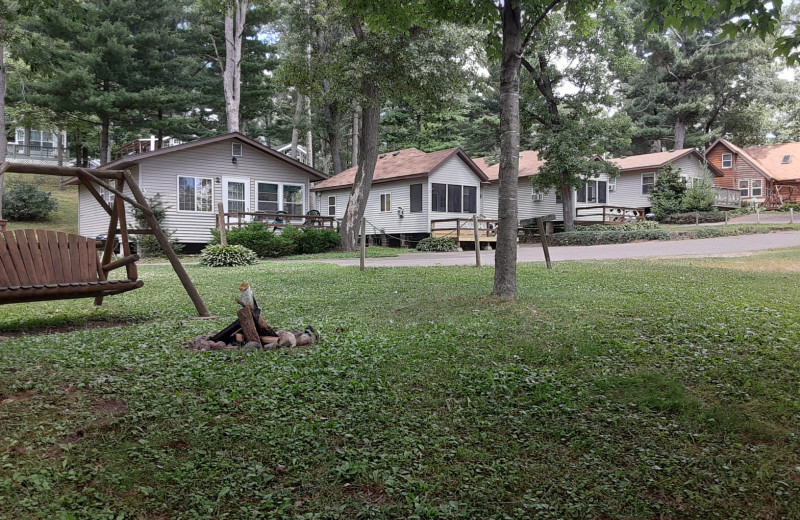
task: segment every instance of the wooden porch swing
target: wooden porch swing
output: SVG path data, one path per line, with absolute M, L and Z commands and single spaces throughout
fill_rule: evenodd
M 5 162 L 0 167 L 0 172 L 74 177 L 86 188 L 110 217 L 107 238 L 100 258 L 97 251 L 100 243 L 96 240 L 72 234 L 32 229 L 0 232 L 0 305 L 37 301 L 94 297 L 96 305 L 101 305 L 104 297 L 122 293 L 143 287 L 143 281 L 139 280 L 136 263 L 140 258 L 131 252 L 129 234 L 151 234 L 155 236 L 192 301 L 200 317 L 209 317 L 210 313 L 171 246 L 134 178 L 128 170 L 91 170 L 84 168 L 34 165 Z M 143 213 L 150 229 L 128 229 L 125 202 Z M 122 258 L 112 261 L 115 235 L 120 235 Z M 122 268 L 126 268 L 126 277 L 121 279 L 108 279 L 109 272 Z M 98 192 L 98 186 L 115 196 L 109 204 Z M 123 193 L 126 185 L 133 199 Z

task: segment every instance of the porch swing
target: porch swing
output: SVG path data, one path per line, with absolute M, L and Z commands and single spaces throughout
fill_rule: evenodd
M 210 313 L 173 250 L 134 178 L 128 170 L 90 170 L 85 168 L 35 165 L 5 162 L 0 167 L 0 173 L 8 172 L 72 177 L 81 183 L 110 217 L 107 238 L 104 245 L 97 240 L 67 233 L 32 229 L 0 232 L 0 305 L 38 301 L 94 297 L 96 305 L 101 305 L 105 297 L 141 288 L 144 284 L 138 277 L 137 263 L 139 256 L 131 253 L 129 234 L 151 234 L 155 236 L 201 317 L 209 317 Z M 142 212 L 150 229 L 128 229 L 125 202 Z M 121 236 L 121 258 L 112 261 L 115 235 Z M 125 277 L 117 279 L 109 279 L 110 272 L 125 267 Z M 114 197 L 109 204 L 96 188 L 101 187 Z M 123 193 L 126 185 L 133 199 Z M 97 255 L 102 246 L 102 256 Z

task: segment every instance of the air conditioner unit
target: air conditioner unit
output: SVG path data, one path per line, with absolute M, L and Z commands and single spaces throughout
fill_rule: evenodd
M 535 191 L 534 191 L 531 196 L 531 200 L 535 202 L 538 202 L 543 200 L 543 193 Z
M 242 143 L 234 142 L 232 144 L 232 156 L 235 157 L 242 157 L 243 155 L 243 148 Z

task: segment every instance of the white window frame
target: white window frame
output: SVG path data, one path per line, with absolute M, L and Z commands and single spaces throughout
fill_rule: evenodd
M 741 193 L 743 191 L 741 190 L 746 190 L 748 194 L 741 194 L 741 198 L 749 198 L 750 196 L 750 180 L 746 179 L 742 179 L 737 182 L 738 189 Z M 744 185 L 746 186 L 742 187 L 742 183 L 746 184 Z
M 280 193 L 279 197 L 280 205 L 280 211 L 285 211 L 284 188 L 287 186 L 295 186 L 301 188 L 301 215 L 291 215 L 290 217 L 296 218 L 300 218 L 306 215 L 307 211 L 306 204 L 306 196 L 307 192 L 306 185 L 301 183 L 281 183 L 279 189 Z
M 616 192 L 616 177 L 609 177 L 607 180 L 607 189 L 608 193 L 615 192 Z
M 328 212 L 327 216 L 335 216 L 336 212 L 336 196 L 334 195 L 329 195 L 328 197 L 327 195 L 328 203 Z M 333 203 L 331 203 L 331 199 L 333 199 Z M 333 210 L 332 212 L 330 211 Z
M 722 154 L 721 155 L 721 169 L 732 169 L 733 165 L 733 158 L 732 153 L 724 153 Z M 728 166 L 726 166 L 726 161 L 728 164 Z
M 391 203 L 391 192 L 381 193 L 379 199 L 379 211 L 383 213 L 392 212 Z M 386 200 L 389 203 L 385 203 Z
M 763 196 L 763 179 L 751 179 L 750 184 L 750 191 L 751 197 L 759 197 L 759 198 Z M 758 190 L 758 194 L 756 194 L 756 190 Z M 759 185 L 756 187 L 756 183 Z
M 652 192 L 655 186 L 657 178 L 657 174 L 654 172 L 650 172 L 646 173 L 641 173 L 641 194 L 645 196 L 649 196 Z M 653 176 L 653 182 L 645 184 L 644 179 L 645 176 Z M 646 193 L 644 190 L 645 185 L 652 185 L 652 188 Z
M 244 212 L 250 212 L 250 178 L 230 177 L 222 177 L 222 199 L 225 213 L 230 212 L 228 204 L 227 189 L 229 182 L 240 183 L 244 184 L 245 189 L 244 192 L 244 199 L 245 207 Z
M 267 211 L 259 209 L 259 202 L 261 202 L 259 199 L 260 185 L 274 185 L 278 187 L 276 193 L 277 199 L 274 204 L 277 204 L 277 208 L 274 212 L 281 211 L 282 205 L 281 196 L 282 192 L 281 183 L 277 182 L 261 181 L 256 181 L 255 204 L 255 212 L 263 212 L 270 213 Z
M 176 178 L 176 211 L 180 213 L 195 214 L 214 214 L 215 198 L 215 194 L 214 179 L 211 177 L 200 177 L 185 175 L 178 175 Z M 207 180 L 211 182 L 211 209 L 208 211 L 204 211 L 196 209 L 192 210 L 180 209 L 180 178 L 194 179 L 196 183 L 202 180 Z M 197 200 L 197 192 L 195 187 L 195 209 L 198 205 Z
M 232 142 L 231 145 L 231 151 L 232 157 L 243 157 L 243 144 L 239 142 Z M 238 153 L 236 153 L 236 148 L 238 145 Z
M 307 215 L 306 200 L 307 188 L 305 184 L 299 183 L 287 183 L 271 181 L 256 181 L 256 188 L 255 203 L 256 211 L 262 211 L 258 209 L 258 198 L 259 186 L 262 184 L 278 185 L 278 211 L 284 211 L 284 186 L 294 186 L 302 188 L 302 215 Z M 293 218 L 301 218 L 297 215 L 292 215 Z

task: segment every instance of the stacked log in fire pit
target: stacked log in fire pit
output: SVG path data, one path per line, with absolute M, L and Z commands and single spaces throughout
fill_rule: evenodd
M 188 342 L 189 347 L 199 350 L 247 350 L 262 349 L 267 350 L 285 347 L 305 346 L 318 342 L 319 336 L 312 326 L 308 326 L 303 330 L 275 330 L 266 322 L 256 301 L 251 286 L 246 282 L 239 287 L 240 294 L 236 301 L 242 306 L 237 312 L 237 319 L 228 326 L 219 332 L 197 336 Z

